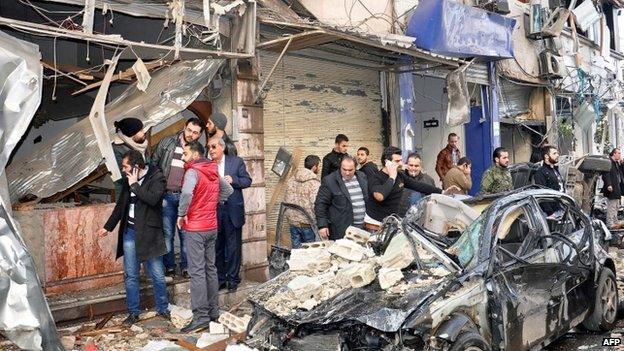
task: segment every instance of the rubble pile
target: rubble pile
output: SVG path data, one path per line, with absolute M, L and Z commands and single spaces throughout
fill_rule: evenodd
M 406 282 L 402 270 L 412 265 L 415 258 L 411 244 L 402 232 L 395 235 L 382 255 L 376 256 L 370 244 L 378 238 L 365 231 L 354 227 L 349 227 L 345 233 L 344 239 L 303 244 L 301 249 L 293 249 L 288 263 L 290 270 L 282 275 L 282 279 L 278 279 L 281 285 L 279 291 L 271 296 L 263 303 L 263 307 L 281 317 L 293 315 L 299 310 L 309 311 L 347 289 L 364 287 L 377 280 L 380 287 L 392 294 L 400 294 L 411 288 L 421 285 L 435 283 L 450 272 L 440 266 L 433 255 L 418 245 L 416 250 L 421 262 L 432 262 L 431 267 L 424 267 L 423 272 L 428 274 L 427 278 Z

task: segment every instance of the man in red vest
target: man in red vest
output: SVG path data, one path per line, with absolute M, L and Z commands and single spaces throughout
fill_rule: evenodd
M 190 280 L 191 304 L 194 319 L 186 326 L 181 329 L 182 332 L 195 332 L 207 328 L 211 320 L 215 321 L 218 317 L 218 280 L 215 262 L 215 245 L 218 231 L 217 216 L 217 209 L 218 203 L 226 200 L 233 192 L 232 188 L 219 174 L 217 164 L 204 157 L 205 149 L 198 141 L 192 141 L 184 146 L 182 159 L 185 163 L 185 172 L 178 210 L 178 226 L 185 234 Z

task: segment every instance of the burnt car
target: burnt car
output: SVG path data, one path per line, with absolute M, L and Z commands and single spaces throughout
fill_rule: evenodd
M 287 271 L 258 287 L 249 297 L 254 314 L 248 328 L 248 345 L 259 349 L 308 350 L 525 350 L 540 349 L 579 324 L 591 331 L 609 331 L 616 322 L 618 301 L 614 260 L 596 243 L 603 227 L 583 213 L 571 197 L 551 190 L 529 188 L 498 195 L 461 201 L 440 195 L 433 195 L 414 205 L 402 220 L 393 216 L 386 218 L 378 235 L 360 242 L 364 250 L 362 262 L 350 262 L 333 254 L 344 254 L 342 247 L 354 247 L 352 243 L 335 243 L 342 250 L 331 249 L 331 268 L 324 267 L 325 271 Z M 547 217 L 541 209 L 545 206 L 557 206 L 555 214 Z M 320 263 L 328 257 L 321 251 L 314 253 Z M 322 242 L 310 250 L 321 250 L 328 243 Z M 371 265 L 378 277 L 371 281 Z M 395 279 L 389 282 L 391 270 Z

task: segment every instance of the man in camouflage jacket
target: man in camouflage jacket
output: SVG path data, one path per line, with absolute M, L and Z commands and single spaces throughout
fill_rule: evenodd
M 485 195 L 498 193 L 508 191 L 513 189 L 513 181 L 508 167 L 509 163 L 509 154 L 507 150 L 501 147 L 494 149 L 493 156 L 493 161 L 494 163 L 483 175 L 481 183 L 481 189 L 480 194 Z
M 286 189 L 285 202 L 294 204 L 302 207 L 314 220 L 314 204 L 321 183 L 318 177 L 320 158 L 315 155 L 308 155 L 305 159 L 303 168 L 298 169 L 294 176 L 288 180 Z M 315 235 L 307 218 L 299 212 L 288 209 L 285 214 L 290 224 L 290 228 L 292 248 L 298 248 L 304 243 L 315 241 Z

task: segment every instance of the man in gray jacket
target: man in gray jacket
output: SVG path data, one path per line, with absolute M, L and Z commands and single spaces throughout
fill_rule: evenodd
M 174 242 L 176 227 L 177 214 L 185 171 L 184 166 L 184 162 L 182 158 L 184 146 L 191 142 L 199 139 L 204 129 L 204 124 L 197 118 L 191 118 L 187 120 L 184 130 L 174 135 L 165 138 L 160 141 L 156 148 L 152 158 L 152 162 L 160 167 L 167 181 L 166 192 L 163 199 L 163 229 L 168 253 L 163 256 L 163 261 L 167 275 L 174 275 L 176 267 L 174 247 Z M 187 268 L 186 246 L 184 240 L 184 232 L 178 231 L 180 246 L 180 272 L 182 276 L 188 277 Z

